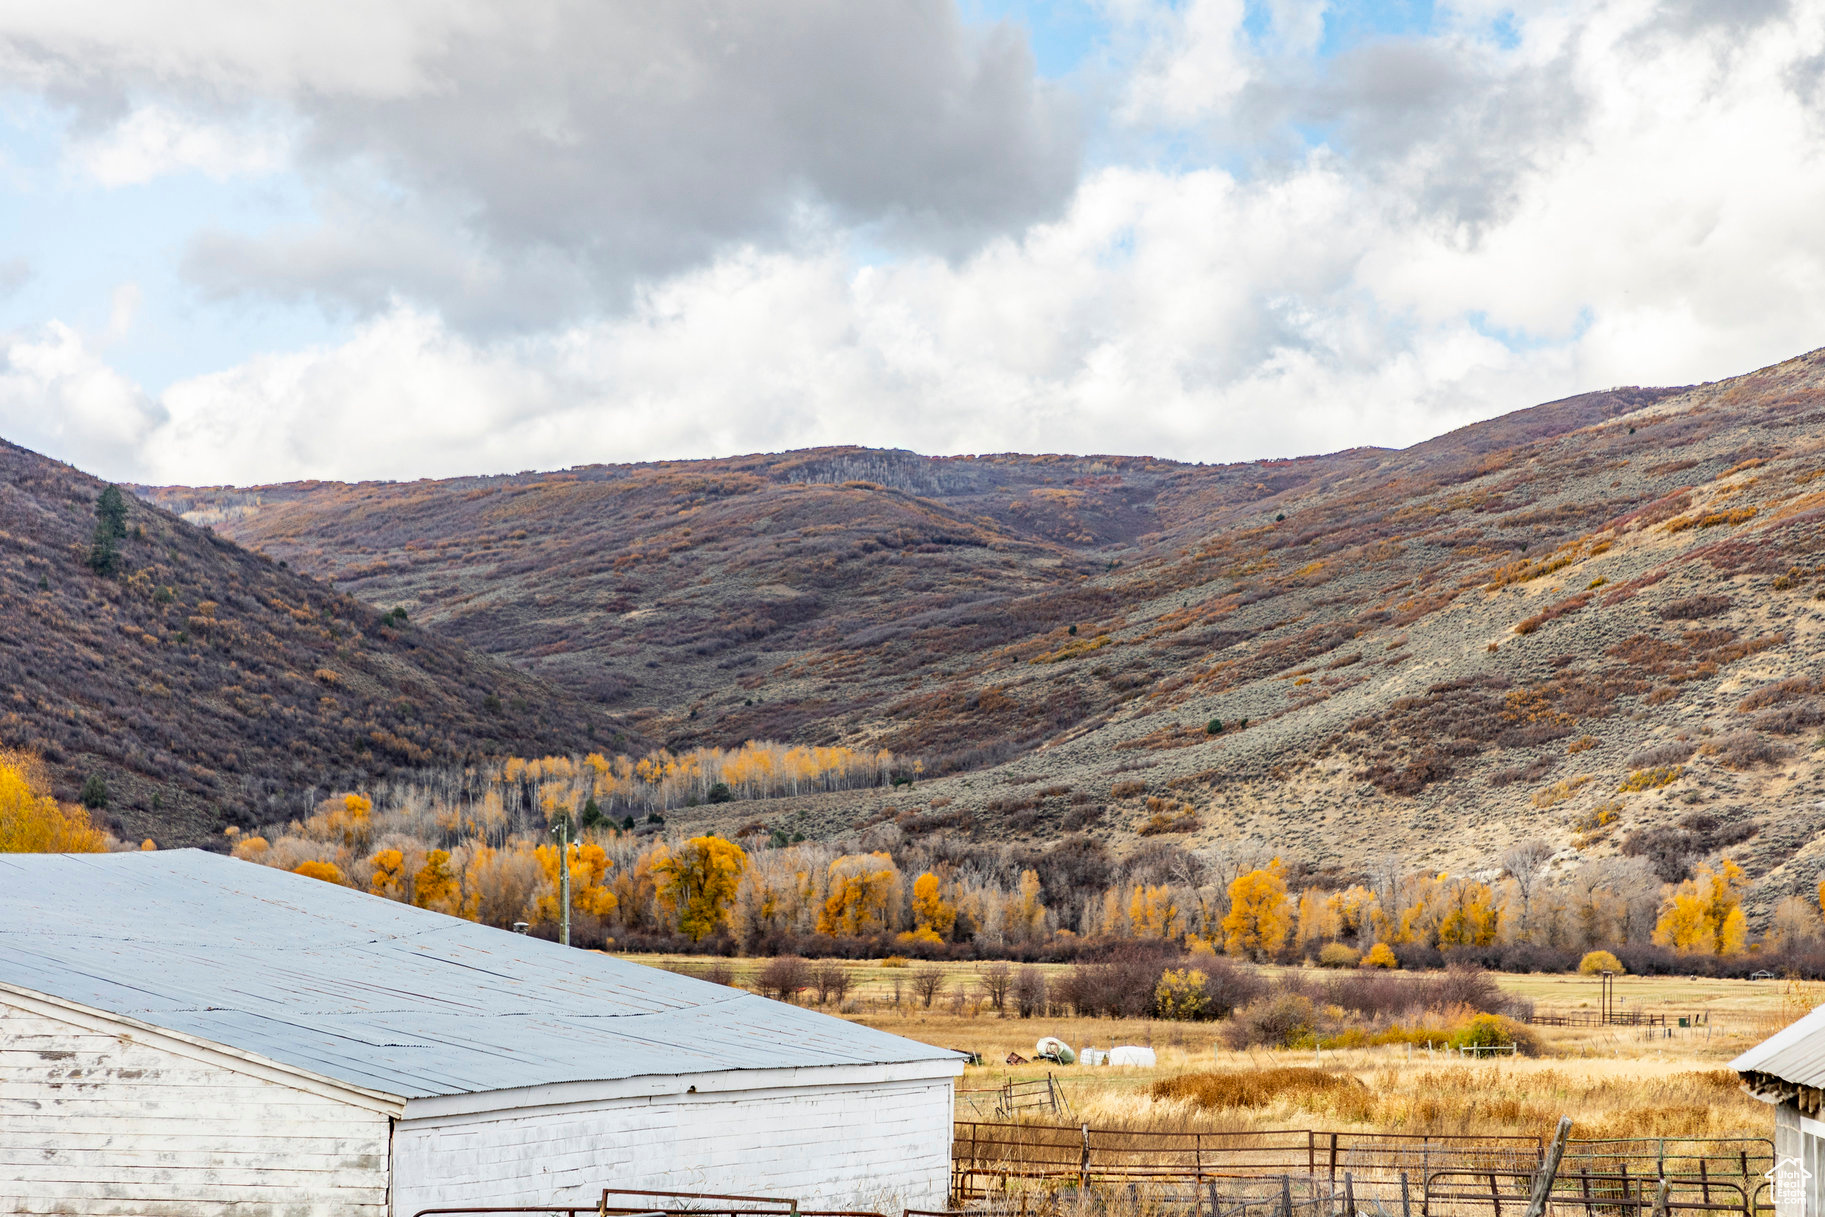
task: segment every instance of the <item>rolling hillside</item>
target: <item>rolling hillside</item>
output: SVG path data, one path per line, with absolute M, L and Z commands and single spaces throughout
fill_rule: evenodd
M 125 835 L 176 845 L 218 840 L 223 826 L 279 819 L 306 809 L 313 795 L 479 754 L 631 743 L 614 717 L 511 666 L 395 618 L 128 495 L 116 571 L 98 575 L 89 562 L 103 482 L 23 449 L 0 442 L 0 685 L 0 746 L 33 748 L 47 760 L 61 797 L 73 800 L 89 775 L 100 776 L 111 795 L 103 819 Z
M 1458 868 L 1486 863 L 1516 838 L 1537 835 L 1590 856 L 1623 848 L 1655 858 L 1666 874 L 1726 845 L 1772 890 L 1807 883 L 1820 865 L 1825 579 L 1825 352 L 1731 380 L 1683 389 L 1616 389 L 1525 410 L 1409 448 L 1217 467 L 1118 457 L 941 457 L 852 449 L 416 483 L 151 490 L 157 502 L 351 592 L 624 713 L 649 736 L 676 746 L 769 738 L 885 746 L 924 767 L 914 788 L 696 809 L 689 821 L 732 827 L 757 820 L 820 834 L 863 824 L 1038 841 L 1087 830 L 1122 848 L 1256 836 L 1321 865 L 1352 866 L 1383 850 Z

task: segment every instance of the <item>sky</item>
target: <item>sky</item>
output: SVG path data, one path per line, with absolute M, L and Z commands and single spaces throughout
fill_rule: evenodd
M 207 0 L 0 0 L 0 436 L 118 481 L 200 484 L 449 476 L 855 443 L 928 452 L 1092 452 L 1223 462 L 1412 443 L 1481 418 L 1594 388 L 1717 380 L 1825 344 L 1825 0 L 1054 0 L 513 0 L 322 0 L 309 6 Z

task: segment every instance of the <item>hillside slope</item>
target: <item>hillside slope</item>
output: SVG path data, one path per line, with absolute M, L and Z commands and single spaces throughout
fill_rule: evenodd
M 216 840 L 225 824 L 263 822 L 301 811 L 312 795 L 482 754 L 631 743 L 612 716 L 503 663 L 381 612 L 129 496 L 118 572 L 95 574 L 88 561 L 102 483 L 66 466 L 0 441 L 0 688 L 0 745 L 40 750 L 64 798 L 73 799 L 88 775 L 100 775 L 111 792 L 106 817 L 135 840 L 150 835 L 164 845 Z
M 1323 868 L 1398 849 L 1416 863 L 1484 865 L 1516 838 L 1540 834 L 1585 857 L 1628 847 L 1673 873 L 1726 845 L 1773 889 L 1805 884 L 1820 866 L 1822 681 L 1825 356 L 1817 353 L 1723 383 L 1590 394 L 1495 419 L 1410 448 L 1206 468 L 1138 458 L 964 457 L 839 450 L 440 482 L 158 491 L 159 500 L 384 606 L 398 602 L 460 638 L 625 710 L 653 736 L 679 745 L 766 736 L 884 745 L 924 761 L 929 778 L 910 791 L 697 810 L 697 820 L 731 827 L 759 817 L 817 832 L 892 819 L 902 830 L 1041 840 L 1084 829 L 1123 847 L 1259 836 Z

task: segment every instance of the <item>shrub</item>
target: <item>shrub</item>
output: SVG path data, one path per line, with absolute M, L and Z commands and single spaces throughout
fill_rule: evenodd
M 1426 1006 L 1437 1008 L 1463 1006 L 1477 1011 L 1494 1012 L 1506 1010 L 1508 1000 L 1490 975 L 1480 967 L 1452 962 L 1442 975 L 1424 981 L 1431 991 Z
M 1044 973 L 1036 966 L 1029 964 L 1019 969 L 1014 981 L 1013 1000 L 1020 1018 L 1028 1018 L 1045 1014 L 1048 1003 L 1048 984 Z
M 1149 1092 L 1153 1099 L 1188 1101 L 1203 1109 L 1264 1107 L 1281 1097 L 1358 1091 L 1367 1094 L 1367 1086 L 1352 1075 L 1304 1067 L 1276 1067 L 1272 1068 L 1184 1075 L 1155 1082 Z
M 1079 963 L 1055 983 L 1055 994 L 1060 1000 L 1070 1005 L 1079 1016 L 1142 1017 L 1150 1012 L 1160 977 L 1166 966 L 1162 958 L 1142 953 L 1129 952 L 1103 961 Z
M 346 886 L 347 882 L 343 872 L 333 863 L 317 860 L 308 860 L 293 868 L 293 873 L 336 884 Z
M 1391 948 L 1386 943 L 1376 942 L 1362 958 L 1361 966 L 1365 968 L 1394 969 L 1400 967 L 1399 962 Z
M 799 992 L 811 985 L 809 966 L 801 956 L 783 955 L 770 959 L 757 975 L 755 984 L 758 990 L 763 995 L 777 1000 L 791 1002 Z
M 1361 959 L 1361 952 L 1343 943 L 1334 942 L 1323 945 L 1319 953 L 1318 962 L 1321 967 L 1334 968 L 1352 968 L 1358 966 Z
M 1539 1050 L 1539 1040 L 1527 1027 L 1501 1015 L 1485 1013 L 1477 1015 L 1454 1033 L 1448 1043 L 1451 1048 L 1474 1047 L 1515 1047 L 1519 1055 L 1536 1055 Z
M 1195 968 L 1163 970 L 1154 990 L 1154 1014 L 1163 1019 L 1194 1020 L 1211 1018 L 1210 1003 L 1205 992 L 1206 974 Z
M 1788 755 L 1787 749 L 1762 737 L 1755 731 L 1739 731 L 1706 745 L 1703 751 L 1724 767 L 1737 770 L 1748 770 L 1763 764 L 1775 763 Z
M 90 774 L 86 778 L 78 796 L 78 802 L 89 811 L 104 810 L 109 806 L 110 796 L 105 780 L 98 774 Z
M 1609 951 L 1600 949 L 1590 951 L 1583 956 L 1578 967 L 1579 974 L 1589 976 L 1607 972 L 1621 974 L 1627 971 L 1614 954 Z
M 1256 1047 L 1288 1048 L 1297 1046 L 1314 1034 L 1316 1011 L 1311 999 L 1299 993 L 1283 992 L 1258 999 L 1237 1010 L 1224 1029 L 1225 1042 L 1233 1049 Z
M 1116 782 L 1111 786 L 1110 796 L 1115 799 L 1120 799 L 1130 797 L 1144 793 L 1147 785 L 1141 781 L 1130 779 Z
M 845 964 L 836 960 L 824 960 L 811 969 L 810 982 L 816 990 L 819 1004 L 828 1004 L 834 1000 L 839 1006 L 846 997 L 852 985 L 853 977 Z
M 1618 787 L 1618 793 L 1640 792 L 1660 788 L 1671 784 L 1683 776 L 1683 768 L 1679 766 L 1646 768 L 1635 772 Z
M 1692 744 L 1680 742 L 1670 742 L 1645 749 L 1630 756 L 1623 764 L 1631 771 L 1679 765 L 1689 759 L 1695 749 Z

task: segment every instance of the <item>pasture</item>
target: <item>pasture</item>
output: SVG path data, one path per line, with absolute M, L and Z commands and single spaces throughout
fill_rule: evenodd
M 1299 1128 L 1430 1134 L 1547 1135 L 1560 1114 L 1573 1116 L 1577 1138 L 1770 1136 L 1771 1109 L 1741 1093 L 1726 1065 L 1736 1054 L 1818 1005 L 1825 987 L 1784 982 L 1624 976 L 1616 979 L 1615 1010 L 1665 1016 L 1668 1026 L 1539 1026 L 1540 1053 L 1518 1058 L 1472 1059 L 1423 1043 L 1297 1051 L 1226 1048 L 1218 1022 L 1049 1015 L 1022 1018 L 993 1008 L 979 962 L 898 965 L 872 960 L 843 962 L 849 990 L 823 1008 L 867 1025 L 926 1042 L 981 1054 L 958 1083 L 958 1120 L 994 1119 L 1008 1084 L 1053 1080 L 1066 1108 L 1028 1109 L 1029 1117 L 1135 1131 L 1230 1132 Z M 1598 980 L 1574 975 L 1496 974 L 1502 990 L 1533 1000 L 1538 1015 L 1594 1015 L 1601 1005 Z M 1152 1069 L 1005 1062 L 1010 1052 L 1031 1058 L 1040 1036 L 1056 1036 L 1077 1049 L 1129 1044 L 1153 1047 L 1157 1060 Z M 753 988 L 766 960 L 643 955 L 637 961 Z M 1202 1105 L 1194 1094 L 1155 1097 L 1156 1083 L 1209 1072 L 1248 1074 Z M 912 979 L 925 969 L 941 969 L 944 979 L 927 1006 Z M 1314 1081 L 1312 1070 L 1353 1080 L 1342 1085 Z M 1051 979 L 1070 965 L 1037 965 Z M 814 990 L 798 1000 L 816 1004 Z

